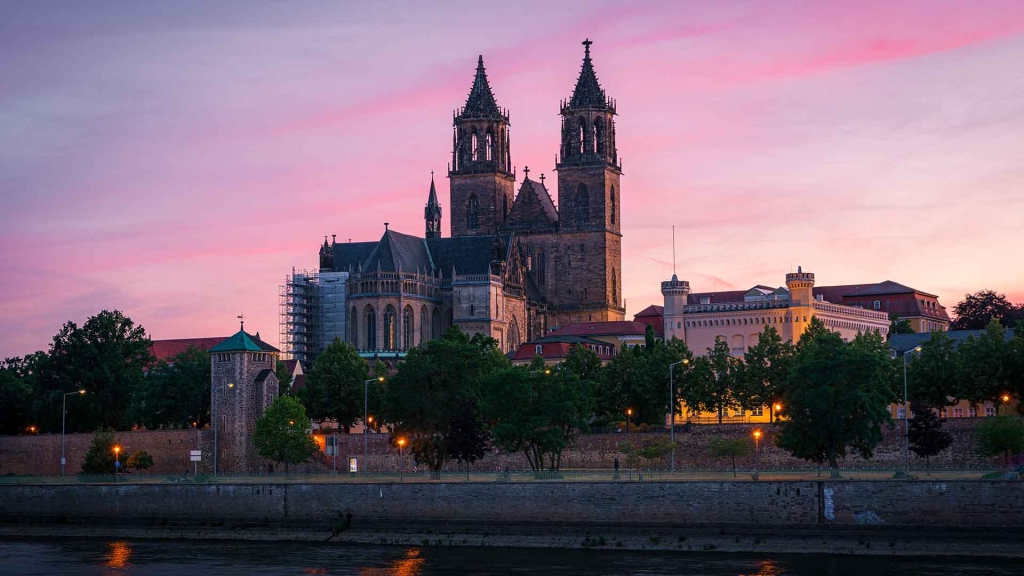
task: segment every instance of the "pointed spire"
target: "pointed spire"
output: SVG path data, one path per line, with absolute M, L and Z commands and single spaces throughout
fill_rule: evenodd
M 594 70 L 590 54 L 590 46 L 593 42 L 587 39 L 581 43 L 585 46 L 585 53 L 581 71 L 569 104 L 570 108 L 606 108 L 608 104 L 604 91 L 600 85 Z
M 464 118 L 505 118 L 498 106 L 489 84 L 481 55 L 478 60 L 478 64 L 473 85 L 469 94 L 464 108 L 460 116 Z
M 435 172 L 431 171 L 431 180 L 429 193 L 428 198 L 427 208 L 439 208 L 439 204 L 434 180 L 434 173 Z
M 432 171 L 431 174 L 431 183 L 428 197 L 428 201 L 424 211 L 425 225 L 425 238 L 441 238 L 441 208 L 438 199 Z

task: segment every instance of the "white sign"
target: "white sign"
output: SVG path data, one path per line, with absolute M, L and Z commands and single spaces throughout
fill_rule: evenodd
M 190 451 L 190 461 L 195 462 L 200 462 L 201 460 L 201 451 L 197 450 L 194 450 Z
M 358 462 L 357 458 L 350 458 L 349 461 L 349 472 L 355 473 L 358 472 Z

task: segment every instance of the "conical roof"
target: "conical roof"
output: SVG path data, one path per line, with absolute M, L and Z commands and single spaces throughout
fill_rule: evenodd
M 474 82 L 461 115 L 462 118 L 504 118 L 497 104 L 489 84 L 481 55 L 479 57 Z
M 262 341 L 258 335 L 254 336 L 241 330 L 239 332 L 224 340 L 208 350 L 209 353 L 228 352 L 255 351 L 279 352 L 278 349 Z
M 429 193 L 428 198 L 428 202 L 426 207 L 429 211 L 437 207 L 438 211 L 440 207 L 436 191 L 436 189 L 433 177 L 433 173 L 431 173 L 431 181 Z
M 569 104 L 570 108 L 607 108 L 607 100 L 604 91 L 601 87 L 597 78 L 590 55 L 590 46 L 592 42 L 588 39 L 583 42 L 585 53 L 581 71 Z

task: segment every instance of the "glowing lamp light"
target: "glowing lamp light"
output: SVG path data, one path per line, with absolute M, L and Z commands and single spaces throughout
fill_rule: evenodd
M 406 440 L 403 438 L 401 438 L 397 440 L 397 442 L 400 448 L 405 446 L 404 445 L 406 444 Z
M 289 423 L 290 426 L 294 426 L 294 421 L 290 420 Z
M 775 403 L 773 407 L 775 412 L 777 412 L 781 411 L 782 407 L 783 406 L 779 403 Z
M 754 430 L 753 435 L 756 439 L 758 439 L 762 436 L 762 432 L 759 430 Z
M 626 410 L 626 414 L 629 416 L 631 416 L 633 412 L 631 408 L 629 408 Z
M 378 382 L 384 382 L 385 380 L 386 379 L 382 376 L 377 378 Z
M 235 384 L 234 383 L 230 383 L 226 386 L 230 389 L 234 388 Z
M 547 375 L 550 375 L 551 371 L 550 369 L 545 369 L 544 373 Z
M 117 455 L 121 451 L 121 447 L 119 446 L 115 446 L 114 445 L 113 450 Z
M 29 427 L 29 431 L 32 433 L 35 433 L 37 429 L 35 425 Z
M 80 395 L 82 395 L 86 394 L 86 390 L 84 389 L 80 389 L 79 392 Z
M 1010 398 L 1011 397 L 1007 394 L 1003 394 L 1001 397 L 1002 402 L 1007 403 L 1009 402 Z
M 368 423 L 372 425 L 374 418 L 371 416 L 369 416 L 368 419 Z

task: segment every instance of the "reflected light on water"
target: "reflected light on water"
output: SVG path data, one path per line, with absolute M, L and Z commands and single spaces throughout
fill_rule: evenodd
M 421 574 L 423 565 L 425 561 L 420 555 L 420 549 L 410 549 L 405 552 L 405 556 L 401 559 L 392 562 L 389 566 L 382 568 L 364 568 L 360 570 L 359 576 L 417 576 Z
M 763 560 L 758 561 L 757 572 L 746 574 L 742 574 L 739 576 L 780 576 L 784 574 L 785 570 L 778 566 L 777 562 L 773 560 Z
M 117 541 L 108 543 L 108 550 L 105 559 L 105 566 L 109 568 L 125 568 L 130 566 L 130 560 L 132 553 L 132 549 L 130 543 L 125 541 Z

